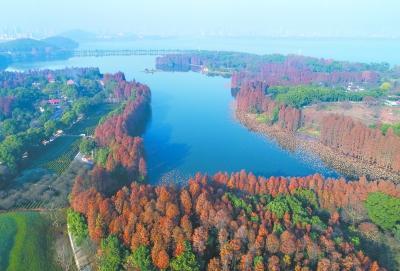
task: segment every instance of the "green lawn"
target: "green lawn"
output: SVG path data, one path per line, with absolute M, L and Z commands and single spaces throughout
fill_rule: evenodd
M 55 264 L 52 243 L 53 240 L 48 219 L 36 212 L 12 212 L 0 214 L 0 270 L 13 271 L 27 270 L 31 271 L 54 270 L 60 270 L 60 268 Z
M 68 164 L 70 163 L 78 151 L 75 147 L 75 153 L 71 155 L 69 152 L 73 146 L 79 144 L 80 137 L 76 136 L 61 136 L 50 143 L 46 146 L 42 147 L 38 152 L 32 153 L 31 158 L 29 162 L 28 168 L 33 168 L 37 167 L 48 168 L 55 170 L 56 173 L 60 173 L 59 171 L 51 167 L 53 161 L 60 159 L 65 155 L 67 155 L 69 160 Z
M 35 168 L 39 167 L 48 169 L 60 175 L 70 164 L 79 150 L 80 139 L 79 135 L 83 133 L 87 135 L 92 134 L 100 119 L 114 109 L 117 105 L 113 104 L 102 104 L 97 106 L 92 107 L 87 114 L 87 116 L 70 128 L 65 130 L 65 135 L 58 138 L 46 146 L 44 146 L 30 155 L 31 157 L 27 162 L 26 168 Z
M 97 105 L 91 107 L 86 114 L 87 116 L 83 119 L 65 131 L 68 134 L 73 134 L 78 135 L 82 133 L 84 133 L 87 135 L 92 134 L 99 121 L 102 117 L 110 112 L 117 107 L 117 104 L 108 104 L 103 104 Z
M 0 215 L 0 270 L 4 270 L 8 267 L 8 262 L 9 254 L 13 246 L 14 241 L 14 237 L 16 233 L 16 224 L 14 220 L 11 216 L 5 215 Z

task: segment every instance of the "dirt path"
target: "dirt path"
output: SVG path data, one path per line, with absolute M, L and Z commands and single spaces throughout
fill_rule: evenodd
M 86 253 L 82 247 L 76 245 L 76 244 L 73 237 L 72 236 L 70 231 L 68 227 L 68 234 L 70 243 L 74 256 L 75 261 L 78 271 L 90 271 L 92 270 L 91 265 L 91 261 L 90 256 Z

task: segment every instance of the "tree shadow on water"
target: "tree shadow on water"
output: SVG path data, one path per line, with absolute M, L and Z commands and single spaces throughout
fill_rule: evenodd
M 164 124 L 154 129 L 155 131 L 151 133 L 147 133 L 145 136 L 145 145 L 147 161 L 148 175 L 149 182 L 152 184 L 156 184 L 160 181 L 162 176 L 169 172 L 178 168 L 184 161 L 188 155 L 190 151 L 190 147 L 186 144 L 178 143 L 171 143 L 171 136 L 172 128 L 169 124 Z

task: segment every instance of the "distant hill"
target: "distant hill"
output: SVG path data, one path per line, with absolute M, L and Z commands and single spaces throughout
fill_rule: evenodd
M 39 61 L 52 60 L 63 59 L 67 58 L 71 56 L 74 49 L 78 47 L 78 43 L 71 39 L 59 36 L 54 37 L 50 37 L 42 40 L 30 39 L 27 38 L 23 39 L 18 39 L 6 42 L 0 43 L 0 55 L 4 61 L 8 60 L 12 62 L 24 62 Z M 2 61 L 0 58 L 0 62 Z
M 59 48 L 72 50 L 77 48 L 80 45 L 76 41 L 69 38 L 64 37 L 60 36 L 53 36 L 55 37 L 51 37 L 41 40 L 42 41 L 46 43 Z
M 78 30 L 72 30 L 61 33 L 60 36 L 64 37 L 80 42 L 84 42 L 96 40 L 97 38 L 96 34 L 89 32 L 77 29 Z
M 18 39 L 0 43 L 0 52 L 19 52 L 24 51 L 22 52 L 30 51 L 33 49 L 44 49 L 49 46 L 48 45 L 47 43 L 37 40 L 25 38 L 23 39 Z

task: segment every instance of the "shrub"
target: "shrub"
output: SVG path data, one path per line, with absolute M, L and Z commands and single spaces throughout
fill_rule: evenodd
M 73 211 L 72 209 L 68 209 L 67 214 L 67 224 L 68 222 L 69 229 L 77 244 L 77 245 L 81 245 L 82 241 L 86 239 L 88 235 L 88 230 L 87 225 L 83 216 L 77 212 Z

